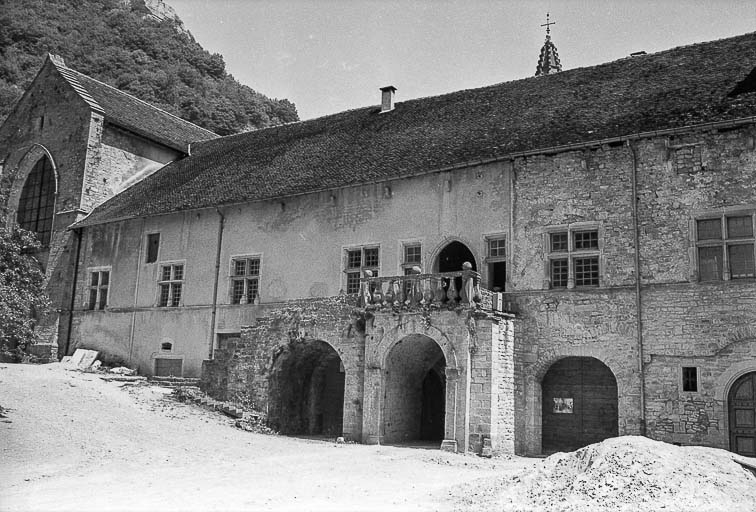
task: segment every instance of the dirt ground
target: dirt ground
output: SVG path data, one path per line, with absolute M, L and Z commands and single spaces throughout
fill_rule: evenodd
M 251 433 L 233 427 L 233 421 L 222 414 L 170 399 L 170 388 L 102 381 L 98 375 L 66 370 L 60 364 L 40 365 L 0 364 L 0 511 L 63 510 L 87 511 L 192 510 L 315 511 L 401 511 L 434 510 L 565 511 L 756 511 L 756 477 L 724 450 L 698 447 L 679 447 L 640 437 L 624 436 L 542 459 L 516 457 L 492 459 L 451 454 L 429 449 L 347 444 Z M 755 466 L 756 459 L 737 458 Z
M 515 474 L 541 461 L 534 459 L 491 460 L 420 449 L 335 443 L 256 434 L 233 428 L 233 421 L 218 413 L 168 399 L 170 389 L 153 386 L 135 386 L 101 380 L 97 375 L 65 370 L 61 365 L 23 365 L 0 364 L 0 403 L 6 417 L 0 419 L 0 511 L 31 510 L 165 510 L 317 510 L 328 511 L 387 510 L 452 510 L 459 501 L 460 485 L 480 478 Z

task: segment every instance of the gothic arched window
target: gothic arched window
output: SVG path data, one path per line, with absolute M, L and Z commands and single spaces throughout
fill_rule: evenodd
M 37 162 L 28 176 L 22 190 L 17 213 L 17 222 L 22 228 L 36 233 L 43 246 L 48 246 L 50 241 L 54 210 L 55 192 L 55 181 L 53 168 L 48 158 L 43 157 Z

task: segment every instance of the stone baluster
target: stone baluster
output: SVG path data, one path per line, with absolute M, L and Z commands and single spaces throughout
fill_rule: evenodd
M 359 294 L 360 296 L 359 303 L 361 307 L 365 307 L 371 304 L 372 299 L 370 291 L 370 284 L 369 279 L 362 279 L 360 283 L 360 290 Z M 365 278 L 369 278 L 372 277 L 372 271 L 367 270 L 364 272 Z
M 468 304 L 471 303 L 474 295 L 474 272 L 472 269 L 472 264 L 469 262 L 464 262 L 462 268 L 462 289 L 461 291 L 462 303 Z
M 383 306 L 390 306 L 394 304 L 395 295 L 394 294 L 394 280 L 390 280 L 387 284 L 388 284 L 386 292 L 384 294 L 384 299 Z
M 372 303 L 378 305 L 378 306 L 382 305 L 383 297 L 383 285 L 382 281 L 378 281 L 373 283 L 372 298 Z
M 449 283 L 446 296 L 448 300 L 453 305 L 459 297 L 454 277 L 449 278 Z
M 434 286 L 434 292 L 433 301 L 434 305 L 440 306 L 444 302 L 445 296 L 445 291 L 443 285 L 443 278 L 431 278 Z
M 429 277 L 427 277 L 422 280 L 423 292 L 423 298 L 421 302 L 422 306 L 429 306 L 432 302 L 434 295 L 432 288 L 432 279 Z
M 401 306 L 404 302 L 404 288 L 403 283 L 405 282 L 401 279 L 394 280 L 394 306 Z

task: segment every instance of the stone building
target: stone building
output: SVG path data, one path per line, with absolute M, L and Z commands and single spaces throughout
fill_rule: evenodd
M 56 312 L 41 323 L 45 331 L 45 342 L 35 347 L 39 355 L 56 354 L 58 339 L 64 352 L 71 307 L 71 287 L 77 243 L 68 227 L 85 216 L 98 204 L 168 163 L 188 154 L 190 142 L 218 137 L 212 133 L 67 67 L 60 57 L 50 55 L 13 111 L 0 127 L 0 193 L 3 222 L 16 223 L 38 234 L 43 247 L 36 256 L 47 272 L 48 290 Z
M 218 398 L 247 401 L 284 433 L 337 435 L 372 444 L 429 440 L 449 450 L 529 454 L 568 450 L 615 435 L 639 434 L 670 442 L 715 446 L 756 456 L 756 226 L 756 34 L 745 35 L 466 91 L 395 103 L 395 87 L 382 88 L 381 104 L 312 120 L 192 144 L 191 152 L 104 202 L 71 227 L 81 238 L 68 347 L 94 348 L 138 367 L 142 373 L 201 376 L 203 388 Z

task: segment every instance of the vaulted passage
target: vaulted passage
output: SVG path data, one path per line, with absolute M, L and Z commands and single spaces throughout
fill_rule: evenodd
M 446 394 L 445 371 L 446 362 L 442 351 L 434 339 L 421 335 L 411 335 L 404 338 L 393 347 L 386 361 L 384 406 L 383 413 L 383 441 L 389 443 L 416 441 L 436 441 L 440 443 L 444 438 Z
M 750 457 L 756 457 L 756 372 L 752 372 L 742 376 L 735 382 L 730 390 L 728 398 L 729 416 L 730 449 L 738 454 Z
M 597 359 L 588 357 L 567 357 L 553 364 L 549 369 L 542 382 L 542 448 L 544 452 L 569 451 L 618 435 L 618 399 L 616 379 L 609 368 Z
M 338 436 L 342 434 L 343 424 L 343 409 L 345 374 L 341 360 L 337 352 L 325 342 L 315 340 L 289 344 L 275 359 L 269 378 L 268 424 L 283 434 L 296 435 L 319 435 Z

